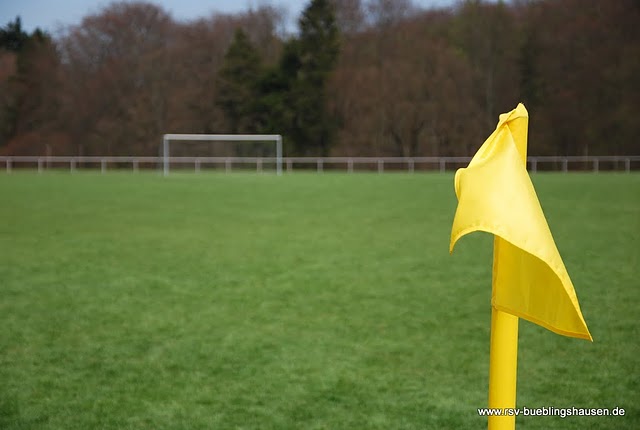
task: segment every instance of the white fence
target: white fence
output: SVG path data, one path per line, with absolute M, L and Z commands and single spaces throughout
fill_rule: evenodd
M 435 171 L 444 172 L 466 166 L 472 157 L 284 157 L 282 161 L 287 173 L 299 170 L 322 172 L 326 170 L 351 172 L 365 171 L 382 173 L 386 171 L 399 172 Z M 76 171 L 80 169 L 99 169 L 103 174 L 109 170 L 131 170 L 136 172 L 142 169 L 163 169 L 163 157 L 103 156 L 0 156 L 0 170 L 4 164 L 5 171 L 9 173 L 14 169 L 33 169 L 41 173 L 49 169 Z M 546 171 L 595 171 L 640 171 L 640 156 L 532 156 L 527 158 L 529 172 Z M 260 172 L 269 169 L 275 170 L 277 158 L 273 157 L 169 157 L 172 170 L 200 172 L 204 170 L 223 170 L 228 173 L 237 170 L 253 170 Z

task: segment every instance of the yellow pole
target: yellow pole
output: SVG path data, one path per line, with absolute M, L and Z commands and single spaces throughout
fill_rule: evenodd
M 489 408 L 515 408 L 516 404 L 517 347 L 518 335 L 518 317 L 505 313 L 492 307 L 490 351 L 489 376 L 489 393 L 488 404 Z M 488 416 L 488 430 L 515 430 L 515 416 L 501 416 Z
M 489 408 L 516 408 L 516 401 L 517 358 L 518 336 L 518 317 L 509 314 L 492 307 L 489 370 L 489 389 L 488 404 Z M 514 141 L 526 168 L 528 118 L 519 117 L 509 122 L 508 126 L 514 136 L 524 136 L 524 140 Z M 515 430 L 515 415 L 502 415 L 500 416 L 488 416 L 488 430 Z M 499 255 L 500 242 L 504 239 L 497 237 L 494 240 L 494 258 L 493 271 L 495 277 Z

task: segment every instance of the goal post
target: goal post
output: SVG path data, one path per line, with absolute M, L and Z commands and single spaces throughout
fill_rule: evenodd
M 209 141 L 213 142 L 217 141 L 230 142 L 274 142 L 276 147 L 276 172 L 279 177 L 282 173 L 282 136 L 277 134 L 164 134 L 162 146 L 163 172 L 164 176 L 169 175 L 170 165 L 170 141 Z

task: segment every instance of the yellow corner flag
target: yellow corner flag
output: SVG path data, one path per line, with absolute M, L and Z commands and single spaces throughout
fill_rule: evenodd
M 496 129 L 479 149 L 467 167 L 457 171 L 455 177 L 455 191 L 459 201 L 452 228 L 450 247 L 451 253 L 458 238 L 474 231 L 483 231 L 495 234 L 492 300 L 492 306 L 498 310 L 530 321 L 562 335 L 592 340 L 581 312 L 574 288 L 557 249 L 526 168 L 528 112 L 520 103 L 512 112 L 501 115 Z

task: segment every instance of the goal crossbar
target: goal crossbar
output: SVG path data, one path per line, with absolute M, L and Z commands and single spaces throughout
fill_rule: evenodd
M 277 134 L 163 134 L 162 154 L 163 160 L 163 170 L 164 176 L 169 175 L 170 141 L 223 141 L 268 142 L 273 141 L 276 145 L 276 172 L 279 177 L 282 173 L 282 136 Z

